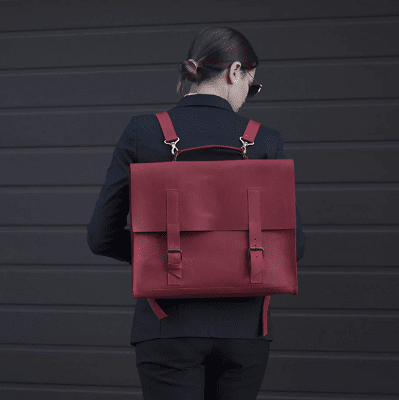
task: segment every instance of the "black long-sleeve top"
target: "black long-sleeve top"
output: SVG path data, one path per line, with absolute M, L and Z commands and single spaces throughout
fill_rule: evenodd
M 129 168 L 131 163 L 171 162 L 173 158 L 170 145 L 164 143 L 164 138 L 158 120 L 154 114 L 148 114 L 133 117 L 118 141 L 90 222 L 87 226 L 87 240 L 89 247 L 94 254 L 109 257 L 132 264 L 131 234 L 129 229 L 125 229 L 129 210 Z M 146 298 L 137 299 L 130 340 L 131 346 L 142 341 L 158 338 L 189 337 L 239 338 L 274 340 L 274 332 L 269 311 L 267 320 L 268 332 L 267 336 L 262 336 L 261 324 L 263 296 L 250 297 L 167 299 L 155 299 L 168 316 L 158 320 Z M 182 98 L 175 107 L 168 111 L 177 135 L 181 139 L 177 144 L 178 150 L 216 144 L 237 147 L 242 147 L 239 137 L 243 135 L 249 119 L 234 112 L 228 101 L 216 95 L 198 94 Z M 247 146 L 247 155 L 249 159 L 284 159 L 282 135 L 278 132 L 261 124 L 253 146 Z M 225 160 L 242 159 L 238 151 L 236 158 L 230 153 L 223 154 L 210 151 L 206 153 L 193 151 L 179 156 L 178 160 L 188 161 Z M 297 261 L 304 256 L 306 237 L 302 229 L 299 209 L 296 208 L 296 241 Z

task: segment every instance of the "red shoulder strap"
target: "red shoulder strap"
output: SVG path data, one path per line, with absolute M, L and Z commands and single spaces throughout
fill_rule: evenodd
M 168 142 L 177 140 L 178 138 L 171 120 L 169 115 L 167 111 L 164 111 L 159 113 L 155 113 L 155 117 L 156 116 L 159 122 L 164 136 L 166 141 Z M 247 126 L 244 133 L 242 137 L 245 141 L 253 143 L 260 128 L 261 124 L 251 119 L 249 119 Z

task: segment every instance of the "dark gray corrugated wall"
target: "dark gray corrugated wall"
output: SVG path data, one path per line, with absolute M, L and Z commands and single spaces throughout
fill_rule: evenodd
M 245 104 L 239 113 L 281 132 L 285 142 L 285 156 L 295 160 L 297 202 L 307 238 L 306 256 L 298 263 L 299 294 L 274 296 L 270 307 L 277 339 L 272 343 L 269 363 L 258 399 L 397 399 L 399 395 L 399 290 L 399 205 L 399 1 L 309 0 L 246 2 L 231 0 L 196 4 L 180 2 L 74 1 L 40 1 L 0 1 L 0 400 L 142 399 L 140 382 L 129 338 L 135 303 L 131 295 L 131 265 L 91 254 L 86 241 L 86 229 L 105 178 L 115 145 L 132 116 L 162 111 L 173 107 L 180 99 L 175 91 L 178 74 L 175 65 L 187 57 L 188 48 L 198 32 L 206 26 L 224 24 L 239 30 L 250 40 L 261 61 L 255 78 L 264 85 L 259 97 Z

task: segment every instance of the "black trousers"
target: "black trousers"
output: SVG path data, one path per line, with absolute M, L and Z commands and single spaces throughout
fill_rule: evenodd
M 144 400 L 174 399 L 179 400 L 256 400 L 265 373 L 269 355 L 270 341 L 254 339 L 238 339 L 187 337 L 157 339 L 136 343 L 136 364 L 140 378 Z

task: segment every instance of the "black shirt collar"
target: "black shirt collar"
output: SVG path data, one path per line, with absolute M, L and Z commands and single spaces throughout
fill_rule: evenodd
M 234 112 L 229 102 L 220 96 L 208 94 L 197 94 L 193 95 L 190 95 L 182 98 L 175 107 L 198 106 L 208 106 L 220 108 L 228 110 Z

